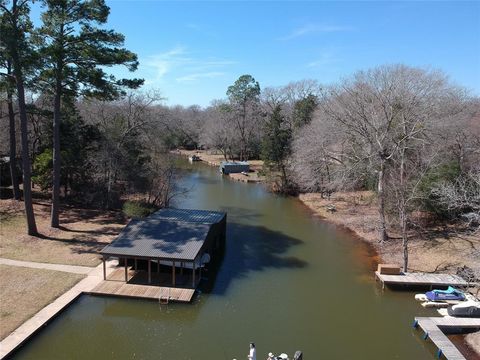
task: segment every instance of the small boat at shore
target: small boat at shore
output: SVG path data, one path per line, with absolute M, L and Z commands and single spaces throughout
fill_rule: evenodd
M 447 312 L 449 316 L 457 317 L 461 317 L 480 318 L 480 302 L 472 300 L 469 300 L 462 303 L 448 307 Z
M 195 155 L 192 155 L 188 157 L 188 158 L 190 162 L 194 162 L 201 161 L 201 158 L 199 156 Z
M 447 290 L 433 290 L 428 292 L 424 294 L 416 294 L 415 297 L 416 300 L 422 302 L 421 306 L 428 308 L 446 308 L 452 305 L 459 304 L 467 300 L 466 295 L 461 291 L 449 286 Z
M 449 286 L 447 290 L 434 290 L 430 291 L 425 294 L 428 300 L 433 301 L 463 301 L 467 298 L 465 298 L 465 294 L 461 291 Z

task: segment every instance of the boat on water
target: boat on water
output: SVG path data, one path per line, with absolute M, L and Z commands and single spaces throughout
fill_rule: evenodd
M 199 156 L 195 155 L 192 155 L 188 157 L 189 161 L 192 162 L 201 161 L 201 158 Z

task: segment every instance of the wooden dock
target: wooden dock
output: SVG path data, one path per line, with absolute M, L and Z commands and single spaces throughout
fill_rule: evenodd
M 429 339 L 438 347 L 437 356 L 439 358 L 443 357 L 450 360 L 467 360 L 448 338 L 441 329 L 455 328 L 468 329 L 480 329 L 480 318 L 467 318 L 445 317 L 416 317 L 414 325 L 415 328 L 420 327 L 424 332 L 423 338 L 426 340 Z
M 122 297 L 146 299 L 169 302 L 182 302 L 187 303 L 191 302 L 195 292 L 195 289 L 167 287 L 151 285 L 146 285 L 130 284 L 122 282 L 106 280 L 102 282 L 88 293 L 95 295 L 117 296 Z
M 124 277 L 124 268 L 114 270 L 108 277 L 88 293 L 95 295 L 116 296 L 121 297 L 146 299 L 155 300 L 163 302 L 182 302 L 187 303 L 191 301 L 195 293 L 195 289 L 186 287 L 177 287 L 165 286 L 162 284 L 167 284 L 170 279 L 169 274 L 161 273 L 152 275 L 152 284 L 147 284 L 147 276 L 145 271 L 136 271 L 130 268 L 128 270 L 128 277 L 129 281 L 125 284 Z M 179 276 L 179 283 L 189 283 L 189 277 L 183 278 Z
M 383 286 L 388 285 L 417 286 L 426 286 L 431 287 L 436 286 L 440 286 L 444 287 L 449 286 L 468 286 L 468 282 L 456 275 L 427 273 L 403 273 L 399 275 L 391 275 L 381 274 L 377 271 L 375 271 L 375 279 L 379 279 L 382 283 Z

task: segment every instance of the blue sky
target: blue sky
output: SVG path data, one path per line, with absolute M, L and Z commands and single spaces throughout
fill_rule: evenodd
M 242 74 L 252 74 L 262 87 L 284 85 L 291 81 L 312 78 L 328 84 L 350 75 L 357 70 L 364 69 L 387 63 L 404 63 L 409 65 L 442 69 L 453 81 L 470 89 L 473 94 L 480 95 L 480 2 L 438 2 L 426 1 L 422 2 L 270 1 L 245 2 L 235 1 L 192 2 L 144 1 L 132 0 L 128 1 L 106 0 L 111 9 L 108 27 L 126 35 L 126 47 L 139 55 L 140 68 L 133 76 L 146 78 L 146 88 L 159 89 L 169 104 L 189 105 L 193 104 L 208 105 L 211 100 L 225 97 L 226 89 Z M 112 72 L 117 75 L 132 75 L 117 69 Z

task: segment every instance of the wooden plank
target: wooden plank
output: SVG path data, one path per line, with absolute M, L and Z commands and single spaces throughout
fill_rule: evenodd
M 380 274 L 377 270 L 374 275 L 379 279 L 385 284 L 410 285 L 449 286 L 465 286 L 469 284 L 457 275 L 444 274 L 415 273 L 405 273 L 402 275 L 390 275 Z
M 155 300 L 158 300 L 161 295 L 165 296 L 170 292 L 170 300 L 182 302 L 190 302 L 194 294 L 194 289 L 178 288 L 174 288 L 154 286 L 130 284 L 121 283 L 107 280 L 103 282 L 93 289 L 90 293 L 104 295 L 110 295 L 124 297 L 143 298 Z
M 451 360 L 465 360 L 465 358 L 443 332 L 441 328 L 451 327 L 466 328 L 464 327 L 479 328 L 480 330 L 480 319 L 476 318 L 465 318 L 443 317 L 419 317 L 415 319 L 419 326 L 428 334 L 428 338 L 441 350 L 445 358 Z

